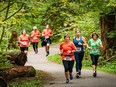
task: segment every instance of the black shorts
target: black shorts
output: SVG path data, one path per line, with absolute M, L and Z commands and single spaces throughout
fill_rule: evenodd
M 90 54 L 91 59 L 92 63 L 92 65 L 97 65 L 99 57 L 99 55 L 96 55 Z
M 48 45 L 46 44 L 51 44 L 51 39 L 49 38 L 44 38 L 44 39 L 41 44 L 43 46 L 41 47 Z
M 71 73 L 72 73 L 74 64 L 74 60 L 70 61 L 62 60 L 64 67 L 65 72 L 69 72 L 68 71 Z
M 28 51 L 28 47 L 20 47 L 20 50 L 23 51 Z

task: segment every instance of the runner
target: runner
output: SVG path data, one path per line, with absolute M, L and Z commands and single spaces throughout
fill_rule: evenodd
M 92 40 L 91 38 L 88 42 L 88 47 L 90 50 L 90 55 L 92 63 L 93 73 L 93 77 L 96 77 L 97 75 L 97 70 L 96 72 L 97 64 L 100 54 L 100 49 L 104 47 L 103 46 L 102 43 L 100 39 L 98 39 L 98 35 L 95 31 L 93 34 L 92 32 Z
M 40 32 L 38 30 L 36 26 L 35 27 L 34 25 L 33 30 L 31 33 L 31 40 L 33 47 L 33 49 L 36 55 L 38 52 L 38 44 L 40 36 Z
M 27 35 L 25 30 L 23 30 L 22 35 L 21 34 L 19 38 L 20 48 L 21 52 L 22 51 L 27 55 L 29 43 L 30 39 L 29 35 Z
M 62 56 L 62 60 L 64 67 L 65 71 L 66 83 L 69 83 L 69 74 L 70 76 L 70 80 L 74 79 L 73 78 L 72 72 L 73 72 L 74 58 L 74 52 L 76 51 L 76 47 L 74 45 L 70 40 L 70 36 L 68 34 L 64 36 L 65 42 L 62 42 L 60 46 L 60 51 Z
M 76 36 L 74 37 L 73 42 L 75 45 L 77 49 L 77 52 L 74 53 L 76 62 L 76 76 L 78 79 L 81 74 L 82 65 L 82 61 L 84 56 L 84 46 L 87 46 L 86 40 L 82 35 L 81 37 L 81 33 L 80 30 L 77 30 L 76 32 Z
M 44 31 L 43 29 L 42 36 L 44 36 L 44 41 L 46 41 L 45 48 L 46 52 L 46 56 L 50 55 L 49 54 L 49 50 L 51 42 L 51 39 L 50 38 L 53 34 L 52 30 L 51 30 L 49 25 L 46 25 L 46 29 Z

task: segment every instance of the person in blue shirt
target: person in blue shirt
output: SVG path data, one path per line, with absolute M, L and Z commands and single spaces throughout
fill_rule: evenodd
M 76 35 L 73 40 L 73 42 L 77 49 L 78 50 L 74 53 L 76 62 L 76 76 L 78 79 L 81 74 L 82 65 L 82 61 L 84 56 L 84 46 L 88 46 L 87 45 L 85 37 L 81 36 L 81 31 L 80 30 L 76 30 L 75 34 L 76 32 Z

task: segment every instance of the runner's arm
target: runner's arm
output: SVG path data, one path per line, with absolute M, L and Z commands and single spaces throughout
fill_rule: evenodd
M 45 36 L 46 35 L 44 30 L 42 33 L 42 36 Z
M 83 42 L 84 42 L 83 46 L 87 46 L 87 43 L 85 37 L 82 37 Z
M 41 33 L 39 31 L 38 34 L 35 36 L 40 37 L 41 35 Z
M 49 36 L 51 36 L 49 37 L 53 36 L 53 33 L 51 29 Z

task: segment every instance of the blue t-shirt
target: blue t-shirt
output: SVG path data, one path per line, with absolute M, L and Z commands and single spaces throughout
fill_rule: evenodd
M 85 52 L 84 51 L 83 45 L 79 45 L 79 44 L 83 44 L 84 43 L 82 39 L 82 35 L 78 41 L 76 38 L 77 37 L 74 37 L 73 42 L 77 49 L 77 53 Z

